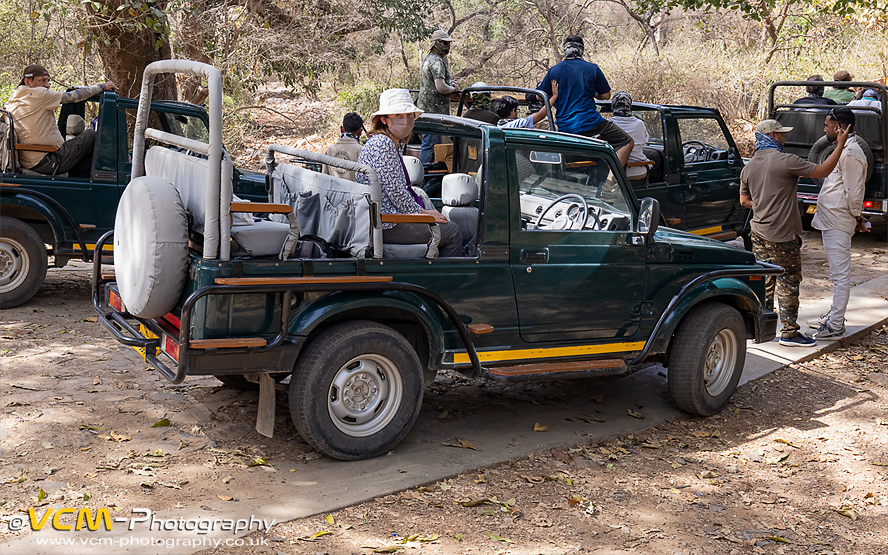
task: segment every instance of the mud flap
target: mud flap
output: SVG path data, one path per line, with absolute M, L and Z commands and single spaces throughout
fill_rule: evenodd
M 259 394 L 258 411 L 256 425 L 257 432 L 264 436 L 272 438 L 275 424 L 275 410 L 276 389 L 274 379 L 267 373 L 263 373 L 259 375 Z

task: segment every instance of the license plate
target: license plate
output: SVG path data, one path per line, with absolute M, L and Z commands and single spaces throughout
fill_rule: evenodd
M 817 206 L 815 205 L 809 205 L 806 210 L 806 214 L 815 214 L 816 212 Z

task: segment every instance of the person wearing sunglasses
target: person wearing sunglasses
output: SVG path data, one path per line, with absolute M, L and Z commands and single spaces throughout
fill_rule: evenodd
M 801 240 L 802 224 L 797 202 L 798 177 L 825 178 L 835 168 L 848 136 L 847 130 L 837 130 L 837 149 L 820 165 L 783 151 L 785 134 L 793 130 L 772 119 L 761 121 L 756 127 L 755 153 L 741 171 L 740 204 L 752 210 L 751 237 L 756 259 L 785 267 L 785 273 L 775 278 L 770 275 L 766 282 L 766 307 L 774 308 L 775 287 L 779 306 L 778 312 L 782 325 L 779 345 L 790 347 L 808 347 L 816 344 L 815 340 L 802 333 L 798 324 L 799 288 L 802 279 L 801 266 Z
M 821 231 L 824 249 L 830 268 L 830 280 L 833 285 L 833 299 L 829 312 L 818 319 L 807 323 L 818 330 L 813 335 L 814 340 L 843 340 L 845 335 L 845 313 L 850 298 L 851 280 L 851 239 L 855 231 L 866 231 L 862 217 L 863 201 L 868 162 L 857 137 L 854 133 L 855 115 L 851 108 L 839 107 L 829 111 L 824 123 L 824 133 L 829 141 L 837 142 L 842 133 L 848 134 L 848 139 L 835 168 L 825 179 L 818 196 L 816 212 L 811 226 Z

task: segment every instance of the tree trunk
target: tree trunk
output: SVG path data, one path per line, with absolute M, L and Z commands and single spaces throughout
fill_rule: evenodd
M 180 48 L 176 58 L 198 61 L 211 65 L 212 61 L 203 48 L 206 34 L 206 26 L 203 18 L 208 8 L 207 0 L 192 0 L 193 10 L 179 14 L 174 21 L 173 34 Z M 203 86 L 201 78 L 194 76 L 179 76 L 178 80 L 179 90 L 179 98 L 184 101 L 199 105 L 205 101 L 209 93 L 207 88 Z
M 168 34 L 155 32 L 144 25 L 146 14 L 125 10 L 117 11 L 121 0 L 103 0 L 98 11 L 85 7 L 86 26 L 95 38 L 96 49 L 102 61 L 106 78 L 117 85 L 122 96 L 133 98 L 139 96 L 144 68 L 151 62 L 172 58 Z M 170 74 L 157 78 L 153 91 L 153 99 L 176 99 L 175 81 Z M 163 10 L 165 6 L 165 0 L 160 0 L 148 3 L 148 7 Z

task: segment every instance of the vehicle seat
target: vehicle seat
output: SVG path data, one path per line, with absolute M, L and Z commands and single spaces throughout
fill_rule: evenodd
M 208 160 L 157 145 L 147 149 L 145 157 L 145 175 L 162 177 L 174 185 L 189 216 L 190 226 L 196 234 L 203 234 L 206 223 L 206 211 L 205 185 L 209 164 Z M 230 227 L 230 235 L 232 242 L 232 256 L 269 256 L 278 255 L 290 231 L 290 226 L 285 223 L 269 221 L 253 222 L 251 216 L 241 217 L 236 216 Z M 219 204 L 229 211 L 231 202 L 236 198 L 230 198 Z
M 479 211 L 475 204 L 478 199 L 478 186 L 474 179 L 467 174 L 457 173 L 444 176 L 442 186 L 442 201 L 444 205 L 442 213 L 448 220 L 454 222 L 460 227 L 464 239 L 469 238 L 467 244 L 472 246 L 470 250 L 474 251 L 475 239 L 478 231 Z M 475 252 L 469 252 L 470 257 Z
M 664 152 L 659 148 L 651 146 L 643 146 L 643 152 L 648 159 L 654 162 L 653 166 L 649 166 L 647 183 L 660 183 L 665 181 L 664 172 Z
M 52 147 L 41 145 L 30 145 L 34 148 L 28 148 L 29 145 L 18 144 L 13 119 L 11 113 L 5 110 L 0 110 L 0 173 L 20 173 L 25 175 L 42 176 L 46 175 L 28 169 L 22 168 L 18 160 L 17 150 L 32 150 L 46 152 L 54 151 L 56 147 Z M 60 173 L 53 177 L 67 177 L 68 173 Z
M 407 169 L 411 184 L 413 186 L 423 187 L 424 183 L 425 174 L 423 165 L 419 158 L 412 156 L 403 156 L 403 161 Z
M 441 236 L 440 228 L 436 225 L 430 225 L 431 233 L 431 237 L 428 243 L 422 244 L 384 244 L 383 249 L 383 254 L 384 258 L 400 259 L 415 258 L 433 258 L 437 257 Z M 434 206 L 427 193 L 419 186 L 413 186 L 413 190 L 420 196 L 423 202 L 423 207 L 428 210 L 434 209 Z M 423 166 L 420 162 L 420 168 Z

